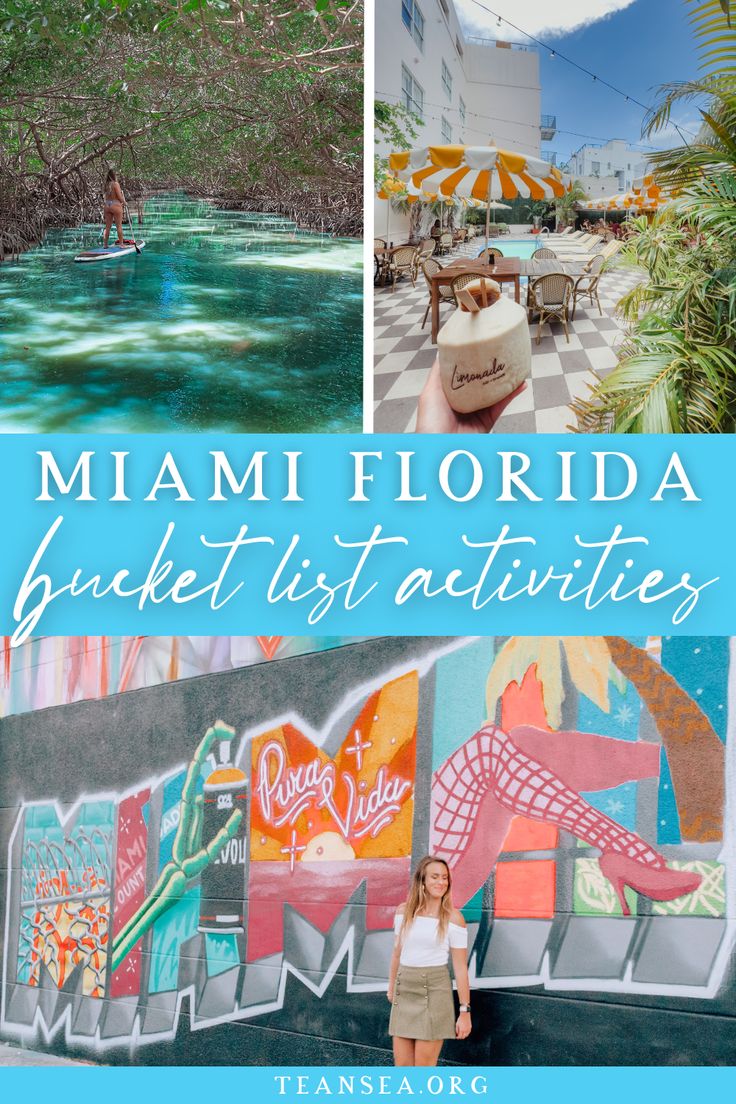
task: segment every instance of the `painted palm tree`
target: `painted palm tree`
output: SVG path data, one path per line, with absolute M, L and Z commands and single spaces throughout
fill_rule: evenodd
M 574 687 L 606 713 L 610 710 L 609 687 L 613 684 L 621 689 L 628 679 L 651 714 L 667 753 L 680 819 L 683 839 L 702 842 L 721 840 L 724 797 L 724 748 L 708 718 L 697 704 L 645 649 L 639 648 L 622 637 L 605 637 L 512 637 L 501 648 L 490 671 L 486 688 L 487 717 L 493 722 L 500 703 L 513 687 L 532 677 L 539 686 L 539 703 L 544 716 L 529 718 L 534 723 L 546 723 L 551 730 L 560 728 L 565 690 L 565 668 Z

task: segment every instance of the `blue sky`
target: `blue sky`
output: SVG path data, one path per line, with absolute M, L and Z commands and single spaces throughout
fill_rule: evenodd
M 530 33 L 646 105 L 656 101 L 658 85 L 694 78 L 698 73 L 698 58 L 684 0 L 490 0 L 481 0 L 488 8 Z M 554 142 L 542 146 L 543 151 L 556 150 L 560 163 L 582 145 L 620 137 L 636 145 L 664 148 L 681 143 L 673 127 L 643 143 L 641 137 L 642 110 L 557 58 L 551 59 L 546 51 L 540 49 L 540 74 L 542 90 L 542 113 L 556 115 L 558 132 Z M 503 22 L 499 28 L 496 19 L 471 0 L 455 0 L 467 33 L 522 42 L 530 41 Z M 679 105 L 673 119 L 691 132 L 697 132 L 700 117 L 694 104 Z

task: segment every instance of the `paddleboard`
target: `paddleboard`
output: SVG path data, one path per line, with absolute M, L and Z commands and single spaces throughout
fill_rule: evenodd
M 125 245 L 119 246 L 100 247 L 84 251 L 74 258 L 74 262 L 87 263 L 116 259 L 136 252 L 136 246 L 141 250 L 145 245 L 145 241 L 141 240 L 135 243 L 126 241 Z

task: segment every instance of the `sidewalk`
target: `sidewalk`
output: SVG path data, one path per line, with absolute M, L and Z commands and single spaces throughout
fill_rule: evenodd
M 75 1060 L 22 1048 L 12 1044 L 0 1042 L 0 1067 L 17 1066 L 92 1066 L 98 1064 L 89 1062 Z

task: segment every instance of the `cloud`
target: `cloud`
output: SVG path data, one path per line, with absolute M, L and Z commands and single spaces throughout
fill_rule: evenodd
M 551 0 L 481 0 L 488 8 L 530 34 L 549 38 L 562 35 L 596 23 L 632 6 L 637 0 L 566 0 L 556 3 Z M 510 39 L 524 41 L 523 37 L 503 23 L 499 29 L 494 17 L 471 0 L 455 0 L 459 16 L 467 33 L 487 37 L 506 37 Z
M 647 145 L 660 149 L 667 149 L 683 145 L 683 133 L 685 141 L 692 142 L 697 135 L 703 122 L 702 117 L 696 113 L 688 113 L 671 119 L 663 129 L 652 134 L 645 140 Z

